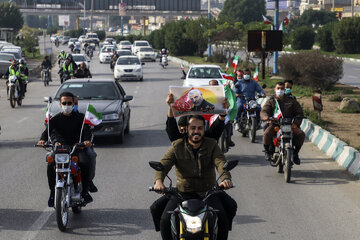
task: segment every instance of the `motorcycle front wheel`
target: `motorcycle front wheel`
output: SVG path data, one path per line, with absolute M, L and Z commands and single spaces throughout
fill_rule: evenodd
M 66 200 L 66 189 L 64 188 L 57 188 L 56 191 L 56 199 L 55 203 L 56 215 L 57 224 L 60 231 L 64 232 L 66 229 L 66 228 L 68 221 L 68 217 L 69 213 Z
M 15 108 L 16 104 L 15 92 L 15 88 L 13 85 L 10 89 L 9 98 L 10 102 L 10 106 L 13 108 Z
M 220 140 L 220 148 L 223 153 L 226 153 L 227 152 L 229 148 L 228 137 L 228 131 L 225 129 L 224 129 L 221 135 Z
M 256 136 L 257 122 L 256 117 L 252 117 L 251 120 L 251 125 L 249 131 L 250 129 L 249 133 L 249 137 L 251 141 L 251 143 L 254 143 L 255 141 Z
M 285 181 L 288 183 L 290 182 L 291 178 L 291 170 L 292 166 L 293 150 L 290 148 L 286 148 L 286 156 L 283 157 L 285 157 L 284 172 Z

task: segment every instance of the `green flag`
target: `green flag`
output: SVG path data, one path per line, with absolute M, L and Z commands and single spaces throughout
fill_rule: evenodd
M 226 84 L 224 87 L 225 95 L 225 96 L 228 100 L 230 104 L 230 106 L 228 112 L 228 116 L 231 121 L 235 119 L 237 115 L 238 111 L 238 107 L 236 101 L 236 96 L 234 92 L 230 87 L 230 86 Z

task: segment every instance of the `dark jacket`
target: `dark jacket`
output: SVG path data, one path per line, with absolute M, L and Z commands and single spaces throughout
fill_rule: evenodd
M 85 70 L 83 70 L 80 68 L 79 68 L 76 73 L 75 76 L 77 78 L 92 78 L 92 76 L 89 70 L 90 69 L 85 68 Z
M 177 183 L 177 187 L 180 192 L 186 192 L 197 193 L 200 195 L 204 195 L 209 190 L 216 185 L 216 178 L 215 167 L 220 175 L 223 173 L 223 167 L 226 162 L 226 160 L 216 141 L 213 139 L 205 137 L 204 138 L 200 147 L 196 154 L 194 154 L 192 147 L 188 142 L 187 137 L 172 142 L 172 145 L 161 161 L 164 167 L 164 172 L 157 171 L 155 174 L 155 181 L 158 179 L 164 180 L 165 176 L 175 164 L 176 169 Z M 231 176 L 230 173 L 226 173 L 222 176 L 221 180 L 227 179 L 231 180 Z
M 295 98 L 286 96 L 278 100 L 277 98 L 277 100 L 280 106 L 281 111 L 284 118 L 295 118 L 294 122 L 299 128 L 304 117 L 303 111 L 301 105 L 297 102 Z M 261 113 L 260 111 L 261 120 L 266 121 L 271 117 L 273 117 L 276 103 L 275 98 L 273 95 L 265 104 L 262 108 Z
M 43 60 L 42 64 L 41 62 L 41 67 L 44 69 L 48 68 L 51 69 L 52 68 L 52 64 L 50 60 L 45 61 L 47 60 Z
M 190 110 L 193 111 L 199 111 L 206 112 L 213 111 L 215 109 L 214 105 L 208 102 L 204 99 L 199 106 L 192 106 L 194 107 Z
M 168 117 L 166 123 L 166 131 L 171 142 L 184 137 L 184 135 L 180 133 L 176 120 L 174 117 Z M 208 130 L 205 131 L 205 136 L 217 140 L 219 139 L 224 129 L 225 125 L 224 121 L 223 121 L 218 118 L 217 118 Z
M 81 113 L 73 111 L 70 116 L 66 116 L 60 113 L 51 118 L 49 122 L 49 130 L 50 136 L 52 143 L 60 142 L 61 144 L 66 145 L 73 146 L 74 144 L 79 142 L 80 138 L 80 134 L 85 115 Z M 90 128 L 88 124 L 84 124 L 82 135 L 82 141 L 91 141 L 91 132 Z M 47 129 L 41 134 L 41 140 L 47 141 L 48 139 Z

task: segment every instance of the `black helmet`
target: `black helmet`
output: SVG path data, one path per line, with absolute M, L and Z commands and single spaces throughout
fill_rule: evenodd
M 68 53 L 70 54 L 67 54 L 66 59 L 72 60 L 73 59 L 72 54 Z

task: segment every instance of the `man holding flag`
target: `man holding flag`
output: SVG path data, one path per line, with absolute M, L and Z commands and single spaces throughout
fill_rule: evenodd
M 270 161 L 275 149 L 273 142 L 273 138 L 276 133 L 274 129 L 274 121 L 270 119 L 290 118 L 294 119 L 292 128 L 293 132 L 294 158 L 294 163 L 298 165 L 300 164 L 300 160 L 298 154 L 304 142 L 305 138 L 305 134 L 300 128 L 301 123 L 304 116 L 303 111 L 299 103 L 293 98 L 285 95 L 285 86 L 283 82 L 278 82 L 275 87 L 275 96 L 273 96 L 267 101 L 262 109 L 260 114 L 262 120 L 268 122 L 269 126 L 267 128 L 264 133 L 264 140 L 263 138 L 265 153 L 265 160 Z
M 74 95 L 69 92 L 63 92 L 60 96 L 60 103 L 62 112 L 52 117 L 48 121 L 48 128 L 50 129 L 44 131 L 38 144 L 39 146 L 43 146 L 48 139 L 48 133 L 50 136 L 51 142 L 56 146 L 66 145 L 72 146 L 82 141 L 87 149 L 92 146 L 91 141 L 92 136 L 90 128 L 88 124 L 83 124 L 87 121 L 84 114 L 74 111 L 73 112 L 74 102 Z M 94 201 L 88 192 L 91 170 L 91 162 L 87 156 L 85 149 L 77 149 L 76 152 L 79 158 L 79 163 L 82 173 L 82 178 L 83 190 L 81 194 L 87 204 Z M 55 182 L 56 174 L 54 168 L 54 162 L 48 164 L 47 172 L 48 178 L 48 182 L 50 190 L 50 194 L 48 202 L 49 207 L 54 207 L 55 187 Z M 94 119 L 90 119 L 89 122 L 94 122 Z

